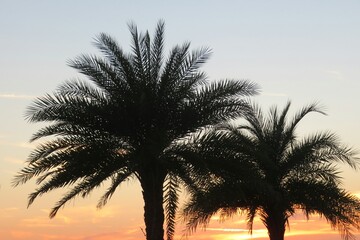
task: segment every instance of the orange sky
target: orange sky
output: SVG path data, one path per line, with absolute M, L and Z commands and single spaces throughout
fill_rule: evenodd
M 18 209 L 3 209 L 1 212 L 2 217 L 0 234 L 1 239 L 28 240 L 113 240 L 117 239 L 130 240 L 144 239 L 142 231 L 143 224 L 140 215 L 138 219 L 130 218 L 124 224 L 124 219 L 127 219 L 126 214 L 120 212 L 118 208 L 110 206 L 100 211 L 88 206 L 82 206 L 69 209 L 62 212 L 53 220 L 48 219 L 44 211 L 40 211 L 38 215 L 32 215 L 22 219 L 14 220 L 20 214 Z M 234 220 L 224 223 L 220 223 L 214 219 L 205 231 L 200 229 L 194 234 L 187 239 L 192 240 L 231 240 L 254 239 L 264 240 L 267 239 L 267 232 L 260 223 L 256 223 L 252 237 L 247 234 L 247 230 L 242 228 L 247 225 L 238 220 Z M 332 231 L 326 222 L 315 217 L 309 221 L 305 221 L 302 217 L 297 217 L 291 220 L 290 231 L 287 231 L 286 238 L 294 240 L 307 238 L 313 240 L 340 239 L 340 235 L 336 231 Z M 181 229 L 178 229 L 178 234 L 175 239 L 181 239 Z M 360 237 L 359 232 L 356 236 Z
M 144 227 L 142 216 L 142 201 L 139 189 L 138 183 L 130 183 L 123 186 L 121 190 L 114 197 L 107 206 L 99 210 L 95 208 L 94 200 L 97 199 L 100 192 L 94 194 L 88 199 L 79 199 L 72 202 L 59 211 L 58 215 L 53 220 L 47 217 L 50 208 L 56 199 L 57 193 L 42 197 L 32 206 L 28 209 L 25 208 L 25 204 L 21 207 L 10 207 L 0 209 L 0 233 L 1 239 L 12 240 L 113 240 L 117 239 L 128 240 L 134 240 L 145 239 L 142 230 Z M 205 231 L 199 227 L 196 233 L 187 238 L 190 240 L 233 240 L 254 239 L 263 240 L 267 239 L 267 232 L 259 220 L 255 220 L 253 235 L 249 236 L 246 229 L 246 224 L 241 217 L 235 217 L 224 222 L 221 222 L 214 216 L 208 227 Z M 328 224 L 317 216 L 313 217 L 308 221 L 300 214 L 290 219 L 290 229 L 286 233 L 286 239 L 297 240 L 305 238 L 315 240 L 327 240 L 332 239 L 337 240 L 341 239 L 337 231 L 332 230 Z M 175 239 L 181 239 L 184 227 L 182 222 L 179 222 L 177 229 L 177 235 Z M 356 234 L 360 237 L 360 233 Z

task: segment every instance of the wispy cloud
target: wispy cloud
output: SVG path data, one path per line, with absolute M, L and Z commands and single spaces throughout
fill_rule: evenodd
M 219 224 L 219 219 L 216 214 L 211 220 L 212 227 L 206 228 L 206 231 L 200 229 L 189 238 L 189 240 L 215 240 L 220 239 L 225 240 L 258 239 L 264 240 L 268 239 L 268 235 L 267 230 L 262 223 L 255 223 L 252 234 L 250 234 L 244 223 L 239 225 L 234 223 L 233 219 Z M 339 233 L 330 226 L 326 221 L 318 215 L 313 215 L 309 220 L 300 212 L 290 219 L 290 223 L 291 231 L 288 229 L 285 234 L 288 239 L 298 240 L 303 239 L 339 239 Z M 256 222 L 258 222 L 259 218 L 255 218 Z
M 0 145 L 4 146 L 15 147 L 23 148 L 28 149 L 33 149 L 35 148 L 37 144 L 36 143 L 22 142 L 10 142 L 0 141 Z
M 5 93 L 0 93 L 0 98 L 9 99 L 33 99 L 37 97 L 32 95 L 17 94 L 9 93 L 11 94 Z
M 67 220 L 68 219 L 66 219 L 59 217 L 55 218 L 54 220 L 50 220 L 47 216 L 40 216 L 42 217 L 37 216 L 36 217 L 30 218 L 26 218 L 21 220 L 21 226 L 23 227 L 35 229 L 33 228 L 48 228 L 50 227 L 55 228 L 59 228 L 63 226 L 65 224 L 69 224 Z
M 19 159 L 11 157 L 5 157 L 4 159 L 4 163 L 5 162 L 16 165 L 23 165 L 24 163 L 24 159 Z
M 14 239 L 29 239 L 29 238 L 34 236 L 34 234 L 30 231 L 25 231 L 17 230 L 15 231 L 11 231 L 10 234 L 13 240 Z
M 88 236 L 82 239 L 83 240 L 106 240 L 115 239 L 116 237 L 119 238 L 122 234 L 118 232 L 110 232 L 106 233 L 102 233 L 91 236 Z
M 267 92 L 263 92 L 265 93 L 260 94 L 264 96 L 277 97 L 287 97 L 288 95 L 284 93 L 279 93 Z
M 248 233 L 249 231 L 249 229 L 239 228 L 206 228 L 206 230 L 210 231 L 214 231 L 231 232 L 243 232 Z M 253 229 L 253 233 L 267 233 L 267 230 L 265 229 Z
M 19 210 L 19 208 L 17 207 L 6 207 L 8 208 L 4 208 L 0 209 L 0 213 L 2 217 L 7 216 L 14 214 L 14 212 L 20 211 Z
M 344 81 L 344 78 L 342 73 L 338 71 L 333 70 L 329 71 L 324 71 L 335 79 L 339 81 Z
M 260 239 L 268 239 L 268 235 L 266 230 L 261 230 L 263 231 L 254 232 L 250 235 L 247 230 L 247 232 L 224 232 L 226 231 L 212 232 L 210 233 L 206 231 L 199 231 L 194 235 L 189 237 L 189 239 L 204 240 L 216 240 L 220 239 L 225 240 L 232 240 L 236 239 L 239 240 Z

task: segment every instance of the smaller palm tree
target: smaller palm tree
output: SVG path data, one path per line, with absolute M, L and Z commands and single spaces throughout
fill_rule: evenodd
M 320 133 L 301 139 L 294 133 L 299 122 L 308 114 L 312 112 L 322 112 L 317 105 L 313 104 L 303 108 L 291 121 L 286 121 L 290 105 L 290 101 L 281 112 L 276 108 L 272 108 L 268 118 L 264 117 L 259 107 L 253 106 L 249 114 L 244 116 L 247 123 L 236 126 L 231 125 L 221 126 L 205 134 L 197 136 L 189 152 L 183 149 L 184 155 L 196 148 L 200 157 L 208 163 L 208 167 L 212 170 L 212 181 L 203 182 L 190 188 L 191 198 L 184 209 L 184 216 L 187 221 L 187 229 L 190 233 L 200 224 L 206 227 L 212 215 L 220 213 L 223 218 L 239 213 L 245 213 L 247 218 L 248 226 L 251 233 L 254 218 L 257 214 L 268 230 L 270 240 L 283 240 L 286 226 L 289 222 L 289 218 L 298 210 L 302 210 L 308 219 L 311 214 L 318 214 L 326 219 L 332 226 L 340 231 L 345 239 L 355 238 L 351 231 L 360 227 L 360 200 L 340 187 L 340 179 L 339 172 L 334 163 L 343 162 L 355 169 L 358 165 L 358 158 L 354 157 L 354 151 L 347 147 L 342 146 L 335 135 L 329 132 Z

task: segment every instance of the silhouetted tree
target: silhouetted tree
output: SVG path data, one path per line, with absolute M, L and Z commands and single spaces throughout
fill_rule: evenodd
M 68 64 L 87 77 L 83 80 L 75 80 L 64 82 L 53 94 L 38 98 L 27 110 L 26 115 L 29 122 L 44 122 L 49 123 L 33 135 L 31 141 L 50 136 L 45 143 L 41 143 L 29 156 L 28 165 L 21 170 L 15 178 L 14 185 L 22 184 L 35 177 L 39 186 L 29 197 L 29 205 L 39 196 L 54 189 L 73 186 L 56 204 L 50 213 L 50 217 L 54 217 L 59 209 L 76 196 L 86 197 L 93 189 L 100 187 L 106 181 L 110 180 L 110 185 L 98 203 L 98 207 L 105 205 L 119 185 L 130 178 L 136 178 L 141 184 L 144 203 L 144 214 L 146 238 L 150 240 L 162 240 L 164 235 L 164 217 L 167 224 L 167 239 L 173 238 L 180 182 L 182 178 L 187 179 L 191 165 L 182 159 L 175 157 L 171 149 L 181 143 L 190 133 L 225 120 L 237 117 L 248 108 L 248 104 L 238 97 L 253 95 L 257 90 L 254 84 L 246 81 L 226 80 L 208 83 L 204 72 L 198 69 L 209 58 L 210 50 L 205 48 L 190 52 L 188 42 L 172 48 L 167 59 L 164 59 L 164 22 L 159 21 L 152 41 L 148 32 L 140 34 L 134 24 L 128 25 L 132 36 L 131 52 L 126 55 L 114 39 L 103 33 L 96 38 L 95 45 L 104 56 L 82 55 Z
M 303 211 L 307 218 L 313 214 L 318 214 L 326 219 L 333 228 L 337 228 L 345 239 L 353 238 L 351 231 L 360 227 L 360 200 L 340 187 L 340 179 L 339 172 L 334 164 L 341 161 L 355 169 L 358 165 L 358 160 L 350 148 L 342 146 L 335 135 L 329 132 L 319 133 L 301 139 L 294 133 L 298 123 L 310 112 L 321 112 L 315 103 L 304 108 L 290 121 L 286 121 L 290 103 L 281 111 L 273 107 L 268 117 L 264 117 L 261 111 L 257 106 L 253 106 L 249 114 L 245 116 L 245 121 L 236 125 L 229 124 L 218 127 L 207 133 L 198 136 L 189 148 L 193 158 L 201 158 L 208 162 L 208 166 L 212 167 L 214 176 L 211 181 L 203 181 L 196 187 L 190 189 L 192 195 L 190 200 L 184 208 L 184 215 L 188 222 L 187 229 L 191 232 L 200 224 L 207 225 L 211 217 L 217 213 L 224 217 L 240 213 L 245 213 L 251 233 L 254 218 L 257 214 L 268 230 L 270 240 L 283 240 L 286 225 L 297 209 Z M 196 147 L 199 154 L 193 154 Z M 181 149 L 185 156 L 186 149 Z M 215 168 L 220 164 L 221 168 Z

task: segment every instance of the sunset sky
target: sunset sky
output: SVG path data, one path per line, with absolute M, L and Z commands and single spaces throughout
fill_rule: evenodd
M 98 53 L 91 42 L 99 33 L 104 32 L 114 36 L 125 50 L 129 50 L 130 38 L 127 23 L 134 21 L 141 30 L 154 31 L 157 21 L 162 18 L 166 22 L 165 42 L 167 48 L 191 40 L 193 50 L 204 45 L 213 48 L 213 55 L 204 68 L 211 80 L 227 78 L 234 79 L 248 79 L 261 85 L 261 94 L 253 99 L 266 109 L 273 105 L 283 106 L 290 99 L 294 110 L 317 100 L 329 115 L 309 114 L 298 130 L 299 135 L 328 130 L 335 132 L 345 144 L 360 150 L 360 0 L 322 0 L 282 1 L 254 0 L 214 1 L 210 0 L 152 1 L 141 1 L 39 0 L 28 1 L 0 0 L 0 210 L 0 240 L 133 240 L 144 239 L 143 206 L 139 184 L 134 180 L 122 184 L 108 205 L 99 211 L 95 205 L 104 187 L 100 188 L 86 199 L 79 198 L 65 206 L 53 220 L 48 218 L 49 211 L 64 191 L 56 191 L 43 196 L 27 209 L 27 195 L 37 187 L 33 182 L 15 188 L 11 188 L 11 181 L 17 171 L 22 168 L 27 157 L 36 144 L 31 144 L 27 141 L 42 124 L 30 124 L 24 120 L 24 111 L 34 98 L 52 92 L 64 81 L 80 75 L 66 65 L 67 61 L 83 53 Z M 199 230 L 188 239 L 193 240 L 215 240 L 267 239 L 267 232 L 259 221 L 255 223 L 253 235 L 249 236 L 243 218 L 237 217 L 221 223 L 214 217 L 206 231 Z M 323 220 L 316 216 L 308 220 L 298 213 L 290 222 L 290 228 L 285 239 L 340 240 L 340 235 Z M 360 197 L 360 173 L 339 165 L 343 179 L 343 187 Z M 175 238 L 180 239 L 183 233 L 183 225 L 180 219 Z

